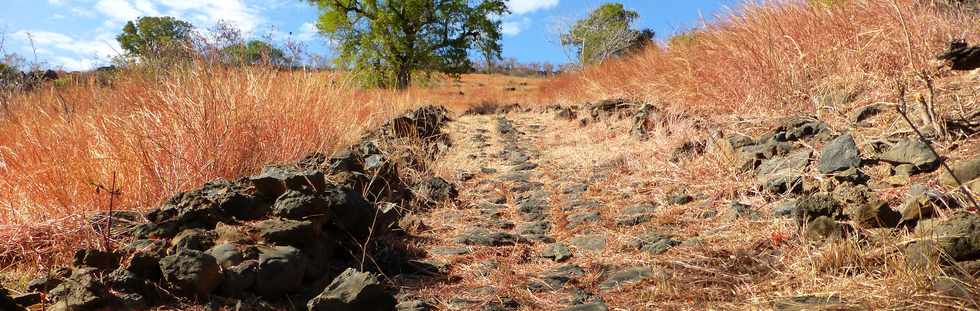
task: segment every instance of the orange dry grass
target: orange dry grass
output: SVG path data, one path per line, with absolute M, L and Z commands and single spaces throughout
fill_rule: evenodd
M 449 107 L 458 111 L 463 111 L 467 108 L 486 103 L 503 105 L 512 104 L 528 104 L 529 96 L 540 92 L 540 85 L 544 80 L 540 78 L 479 74 L 462 75 L 459 80 L 449 79 L 442 79 L 430 87 L 420 87 L 409 90 L 412 96 L 420 98 Z
M 964 36 L 976 42 L 980 27 L 974 15 L 917 0 L 871 0 L 833 1 L 831 5 L 809 5 L 800 1 L 779 0 L 765 3 L 749 4 L 675 40 L 667 47 L 651 48 L 636 56 L 608 62 L 565 75 L 544 85 L 545 96 L 559 101 L 572 102 L 622 96 L 651 101 L 679 109 L 711 114 L 778 112 L 782 114 L 801 111 L 815 113 L 819 108 L 815 103 L 835 96 L 855 96 L 853 103 L 879 100 L 885 95 L 894 95 L 895 81 L 907 73 L 934 68 L 931 59 L 945 48 L 951 38 Z
M 390 116 L 427 103 L 456 103 L 453 97 L 426 96 L 436 92 L 430 89 L 402 92 L 355 89 L 339 74 L 316 72 L 283 72 L 265 68 L 228 69 L 203 66 L 151 78 L 134 73 L 124 73 L 109 87 L 82 84 L 63 88 L 51 88 L 15 96 L 6 104 L 0 119 L 0 260 L 42 260 L 97 241 L 87 220 L 94 212 L 107 210 L 109 197 L 105 189 L 110 187 L 114 176 L 121 195 L 114 197 L 113 206 L 116 210 L 144 210 L 153 207 L 177 192 L 192 189 L 207 181 L 219 178 L 234 178 L 254 172 L 264 165 L 296 159 L 311 151 L 331 151 L 354 142 L 366 130 L 377 126 Z

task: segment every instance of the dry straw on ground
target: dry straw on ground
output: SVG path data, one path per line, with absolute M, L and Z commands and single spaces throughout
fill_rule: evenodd
M 330 151 L 354 142 L 361 134 L 393 115 L 427 103 L 443 104 L 461 111 L 472 104 L 506 99 L 512 92 L 506 87 L 530 88 L 535 79 L 468 76 L 459 82 L 437 81 L 437 85 L 402 92 L 358 89 L 340 74 L 325 72 L 280 71 L 268 68 L 225 68 L 199 64 L 191 69 L 180 69 L 157 77 L 136 72 L 123 72 L 108 84 L 93 80 L 65 87 L 47 86 L 40 90 L 16 95 L 4 103 L 0 128 L 0 210 L 0 258 L 5 264 L 18 259 L 42 260 L 95 241 L 87 218 L 95 212 L 108 210 L 110 197 L 107 191 L 114 173 L 118 176 L 117 187 L 121 194 L 113 197 L 114 210 L 141 210 L 150 209 L 178 191 L 188 190 L 215 178 L 234 178 L 251 173 L 265 165 L 295 159 L 313 151 Z

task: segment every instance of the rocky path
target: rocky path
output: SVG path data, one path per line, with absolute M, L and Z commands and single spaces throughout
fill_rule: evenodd
M 605 293 L 623 290 L 633 284 L 661 277 L 652 268 L 643 264 L 642 257 L 660 253 L 680 243 L 669 235 L 629 233 L 635 227 L 651 222 L 655 205 L 638 203 L 630 206 L 611 206 L 593 196 L 609 190 L 598 188 L 604 175 L 592 167 L 569 164 L 560 158 L 561 146 L 550 146 L 552 137 L 573 129 L 570 122 L 554 122 L 549 115 L 537 113 L 513 113 L 499 116 L 463 116 L 453 126 L 456 145 L 446 158 L 464 179 L 458 204 L 436 209 L 421 217 L 431 229 L 422 235 L 435 241 L 428 250 L 432 258 L 446 267 L 452 280 L 444 285 L 418 294 L 439 302 L 436 308 L 454 310 L 517 310 L 521 309 L 570 310 L 608 310 L 613 303 L 604 298 Z M 627 194 L 618 196 L 617 205 L 630 198 Z
M 752 131 L 757 137 L 715 130 L 705 120 L 690 116 L 661 114 L 645 104 L 634 117 L 618 115 L 619 103 L 600 102 L 588 110 L 559 109 L 556 114 L 541 111 L 461 116 L 448 126 L 453 146 L 440 159 L 434 172 L 459 186 L 459 199 L 416 214 L 424 225 L 411 234 L 420 237 L 429 263 L 439 267 L 445 278 L 423 287 L 406 286 L 401 292 L 402 310 L 596 310 L 753 309 L 799 310 L 852 309 L 870 305 L 935 306 L 952 300 L 975 309 L 975 292 L 967 286 L 980 273 L 977 247 L 961 243 L 931 244 L 934 235 L 975 236 L 976 215 L 956 210 L 971 201 L 957 197 L 962 190 L 939 194 L 936 183 L 953 190 L 952 175 L 936 172 L 940 159 L 915 137 L 894 137 L 885 145 L 874 139 L 875 134 L 828 124 L 812 117 L 788 117 Z M 952 169 L 970 188 L 980 186 L 980 159 L 970 150 L 955 154 Z M 964 265 L 954 279 L 939 277 L 921 268 L 935 266 L 941 252 L 959 254 L 950 259 Z M 897 294 L 891 302 L 853 294 L 863 290 L 878 290 L 889 294 L 912 292 L 936 293 L 934 299 Z M 910 280 L 909 274 L 932 277 L 923 288 Z M 933 207 L 955 216 L 941 220 L 923 219 L 936 217 Z M 909 238 L 925 240 L 906 247 Z M 934 202 L 960 202 L 941 207 Z M 859 270 L 876 277 L 855 276 Z M 927 223 L 920 231 L 915 222 Z
M 395 118 L 357 144 L 329 157 L 317 152 L 295 163 L 269 166 L 256 175 L 234 181 L 216 181 L 174 197 L 144 215 L 145 221 L 118 222 L 135 240 L 116 250 L 83 249 L 76 253 L 71 267 L 30 281 L 23 292 L 13 296 L 0 287 L 0 310 L 46 304 L 68 310 L 168 306 L 184 310 L 206 301 L 210 306 L 252 310 L 631 310 L 763 310 L 938 309 L 977 309 L 976 277 L 980 275 L 980 219 L 961 194 L 980 193 L 980 159 L 975 138 L 964 139 L 961 147 L 943 149 L 952 173 L 936 171 L 942 160 L 922 141 L 906 136 L 883 142 L 860 130 L 843 131 L 812 117 L 791 117 L 753 131 L 757 136 L 720 132 L 698 117 L 661 114 L 649 105 L 628 105 L 620 101 L 604 101 L 587 108 L 504 112 L 497 114 L 464 114 L 447 123 L 446 110 L 429 106 Z

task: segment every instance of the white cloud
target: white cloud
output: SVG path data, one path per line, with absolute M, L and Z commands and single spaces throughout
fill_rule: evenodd
M 30 42 L 31 41 L 36 45 L 40 46 L 44 45 L 61 44 L 73 41 L 73 39 L 61 33 L 41 31 L 31 31 L 21 30 L 11 34 L 14 39 Z
M 296 35 L 296 38 L 301 41 L 310 41 L 314 39 L 318 35 L 318 31 L 314 23 L 310 22 L 306 22 L 301 25 L 299 30 Z
M 75 7 L 76 8 L 71 8 L 71 11 L 74 15 L 82 17 L 94 17 L 96 13 L 91 10 Z
M 550 9 L 555 7 L 559 4 L 559 0 L 508 0 L 507 3 L 509 9 L 511 10 L 512 14 L 521 15 L 529 13 L 540 10 Z
M 118 54 L 120 47 L 111 34 L 106 33 L 100 34 L 90 39 L 78 39 L 61 33 L 44 31 L 19 30 L 13 33 L 11 38 L 20 41 L 25 48 L 25 52 L 52 55 L 61 55 L 54 58 L 55 65 L 59 65 L 69 70 L 82 70 L 94 68 L 99 59 L 104 59 L 110 56 Z M 30 46 L 33 41 L 33 50 Z
M 299 4 L 308 5 L 300 1 L 290 0 L 266 0 L 260 1 L 236 0 L 46 0 L 50 5 L 59 6 L 74 16 L 101 20 L 100 26 L 88 33 L 81 32 L 76 35 L 67 35 L 63 33 L 32 30 L 22 30 L 15 33 L 12 39 L 21 41 L 26 48 L 25 52 L 31 53 L 35 50 L 55 57 L 51 58 L 53 63 L 72 70 L 91 69 L 108 56 L 117 55 L 121 49 L 114 37 L 125 22 L 144 16 L 171 16 L 191 22 L 197 29 L 206 35 L 209 28 L 221 21 L 233 25 L 241 30 L 244 35 L 253 36 L 266 21 L 263 11 Z M 305 41 L 314 39 L 317 34 L 314 24 L 305 22 L 299 29 L 297 37 Z M 27 37 L 28 31 L 32 36 L 36 48 L 31 50 Z
M 84 58 L 78 59 L 66 57 L 56 57 L 54 60 L 58 63 L 66 70 L 72 71 L 81 70 L 87 70 L 95 68 L 98 66 L 98 62 L 96 59 L 88 58 Z
M 501 24 L 501 34 L 508 36 L 515 36 L 521 33 L 531 25 L 531 21 L 528 17 L 523 17 L 522 19 L 516 20 L 503 21 Z
M 532 21 L 527 17 L 523 15 L 542 10 L 550 9 L 555 7 L 559 4 L 559 0 L 507 0 L 507 5 L 511 12 L 510 14 L 502 16 L 495 16 L 494 19 L 502 19 L 501 28 L 501 33 L 506 36 L 517 36 L 525 30 L 531 27 Z
M 257 13 L 257 9 L 246 4 L 244 0 L 99 0 L 95 6 L 96 10 L 109 17 L 112 23 L 120 25 L 127 21 L 134 20 L 142 16 L 156 16 L 165 15 L 187 20 L 202 29 L 209 27 L 221 20 L 235 25 L 247 33 L 254 31 L 265 19 Z
M 249 33 L 255 30 L 264 20 L 256 8 L 248 5 L 242 0 L 211 0 L 207 1 L 197 0 L 154 0 L 155 3 L 165 8 L 166 14 L 178 17 L 185 18 L 189 17 L 190 21 L 201 28 L 205 28 L 210 26 L 219 21 L 223 21 L 228 22 L 237 26 L 245 33 Z
M 131 1 L 123 0 L 100 0 L 95 6 L 96 10 L 112 19 L 112 21 L 119 22 L 124 22 L 135 19 L 141 16 L 154 15 L 155 9 L 151 12 L 139 10 Z M 147 6 L 145 2 L 141 8 L 152 8 Z

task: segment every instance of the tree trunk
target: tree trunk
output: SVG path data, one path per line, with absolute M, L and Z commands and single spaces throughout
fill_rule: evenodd
M 410 66 L 404 65 L 400 65 L 396 70 L 396 88 L 400 90 L 406 89 L 410 86 L 412 77 L 410 76 L 412 75 Z

